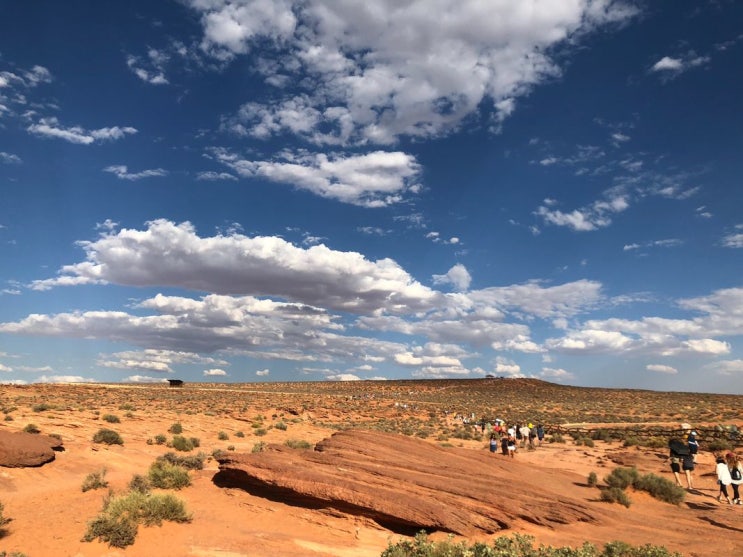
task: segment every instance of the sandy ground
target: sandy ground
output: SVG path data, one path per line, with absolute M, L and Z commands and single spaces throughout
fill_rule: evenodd
M 314 443 L 332 434 L 334 430 L 305 415 L 286 422 L 287 430 L 269 429 L 265 436 L 256 437 L 250 428 L 254 415 L 286 417 L 281 408 L 249 405 L 239 413 L 210 416 L 202 412 L 188 413 L 188 408 L 155 411 L 138 405 L 128 418 L 115 404 L 98 406 L 95 412 L 79 408 L 35 412 L 23 407 L 13 412 L 13 421 L 0 422 L 0 428 L 17 431 L 34 422 L 45 433 L 57 433 L 63 437 L 65 451 L 57 453 L 55 461 L 38 468 L 0 468 L 0 500 L 5 505 L 4 516 L 11 519 L 0 542 L 0 550 L 24 552 L 28 557 L 61 557 L 143 556 L 178 557 L 306 556 L 375 557 L 400 537 L 370 520 L 329 511 L 311 510 L 255 497 L 241 490 L 216 487 L 212 481 L 218 465 L 210 457 L 204 470 L 192 472 L 193 485 L 177 492 L 194 518 L 189 524 L 164 523 L 161 527 L 140 527 L 135 544 L 125 549 L 111 548 L 100 542 L 81 542 L 87 523 L 99 513 L 106 490 L 81 491 L 82 482 L 89 473 L 106 468 L 110 489 L 123 493 L 134 474 L 145 474 L 155 458 L 173 449 L 146 441 L 167 430 L 175 422 L 183 423 L 184 435 L 199 438 L 205 454 L 232 446 L 239 452 L 249 452 L 257 441 L 282 443 L 288 439 L 302 439 Z M 601 514 L 609 507 L 616 521 L 605 526 L 567 525 L 549 529 L 524 522 L 513 531 L 534 536 L 540 544 L 577 546 L 588 540 L 598 545 L 617 539 L 636 545 L 649 543 L 663 545 L 688 557 L 743 555 L 743 507 L 718 504 L 712 454 L 700 453 L 694 491 L 680 507 L 662 503 L 642 493 L 631 493 L 631 508 L 599 502 L 599 490 L 585 486 L 587 476 L 592 471 L 602 478 L 621 462 L 672 479 L 663 450 L 624 448 L 618 443 L 597 442 L 592 449 L 570 443 L 550 444 L 533 451 L 520 450 L 515 458 L 533 463 L 534 475 L 523 480 L 538 491 L 552 468 L 575 472 L 575 482 L 561 487 L 565 494 L 585 500 Z M 92 435 L 102 427 L 114 429 L 124 437 L 124 446 L 92 444 Z M 487 451 L 486 442 L 451 440 L 455 450 Z M 121 416 L 121 424 L 107 424 L 99 418 L 108 412 Z M 479 482 L 499 481 L 484 470 L 477 472 Z M 228 440 L 218 440 L 220 430 L 230 435 Z M 244 439 L 234 435 L 239 431 L 246 433 Z

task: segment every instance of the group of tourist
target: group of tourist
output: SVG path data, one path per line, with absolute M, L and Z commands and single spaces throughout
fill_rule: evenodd
M 544 427 L 540 424 L 535 425 L 531 423 L 525 424 L 517 424 L 509 426 L 501 420 L 496 419 L 492 428 L 489 445 L 491 453 L 495 453 L 500 445 L 502 454 L 509 457 L 514 458 L 518 445 L 522 448 L 528 447 L 534 449 L 543 442 L 545 432 Z
M 743 505 L 740 494 L 740 486 L 743 482 L 743 465 L 741 457 L 732 452 L 724 454 L 715 453 L 715 470 L 719 487 L 718 502 L 722 502 L 723 496 L 728 504 Z M 697 431 L 691 431 L 685 442 L 678 439 L 670 439 L 669 444 L 670 452 L 669 456 L 671 469 L 674 475 L 677 485 L 682 486 L 680 472 L 684 471 L 688 490 L 693 489 L 693 472 L 695 468 L 699 446 Z M 732 500 L 729 495 L 728 486 L 732 488 Z

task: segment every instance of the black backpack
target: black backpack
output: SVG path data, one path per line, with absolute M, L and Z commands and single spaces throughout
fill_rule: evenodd
M 737 481 L 742 479 L 741 471 L 739 467 L 736 466 L 736 467 L 731 470 L 731 479 Z

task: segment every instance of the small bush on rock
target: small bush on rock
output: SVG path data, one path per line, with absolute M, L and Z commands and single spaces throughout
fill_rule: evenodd
M 101 429 L 93 436 L 93 443 L 101 443 L 111 445 L 116 444 L 123 445 L 123 440 L 117 431 L 107 429 Z

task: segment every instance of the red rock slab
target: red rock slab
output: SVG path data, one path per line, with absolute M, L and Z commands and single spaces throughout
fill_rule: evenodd
M 540 484 L 532 467 L 515 459 L 478 451 L 441 447 L 422 440 L 394 434 L 356 430 L 347 430 L 333 435 L 317 444 L 313 450 L 298 450 L 271 444 L 266 451 L 253 454 L 229 454 L 219 457 L 220 471 L 214 478 L 215 484 L 226 487 L 238 487 L 257 495 L 314 508 L 324 508 L 372 518 L 388 529 L 443 531 L 463 535 L 482 533 L 490 534 L 511 528 L 520 520 L 543 526 L 581 522 L 597 523 L 586 503 L 551 491 L 548 482 Z M 575 482 L 575 477 L 565 474 L 564 482 Z
M 7 467 L 31 467 L 40 466 L 55 459 L 54 451 L 62 448 L 62 441 L 54 437 L 40 434 L 34 434 L 23 432 L 16 432 L 0 431 L 0 466 Z

